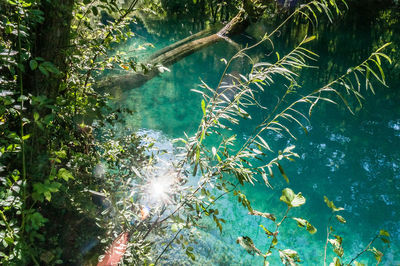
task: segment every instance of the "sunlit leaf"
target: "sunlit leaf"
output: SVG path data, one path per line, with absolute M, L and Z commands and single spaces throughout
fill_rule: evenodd
M 281 195 L 280 200 L 284 202 L 290 207 L 298 207 L 304 204 L 305 204 L 306 200 L 302 195 L 301 191 L 297 194 L 293 194 L 295 193 L 289 188 L 285 188 L 282 192 L 282 197 Z
M 294 218 L 291 219 L 295 219 L 293 220 L 297 221 L 298 226 L 301 227 L 306 227 L 308 222 L 307 220 L 300 218 L 299 218 L 294 217 Z
M 372 248 L 367 250 L 373 253 L 377 262 L 381 262 L 383 255 L 383 253 L 375 248 L 375 247 Z
M 74 178 L 71 172 L 70 172 L 64 168 L 60 168 L 62 169 L 59 169 L 58 174 L 57 173 L 58 178 L 61 178 L 65 180 L 66 181 L 68 181 L 70 179 L 74 179 Z
M 296 221 L 299 227 L 303 227 L 306 228 L 307 231 L 311 234 L 315 234 L 317 231 L 317 229 L 306 220 L 301 218 L 299 218 L 293 217 L 295 218 L 291 218 Z
M 309 36 L 311 37 L 307 37 L 303 42 L 303 43 L 307 43 L 314 40 L 315 38 L 316 40 L 316 36 Z
M 390 237 L 390 234 L 385 230 L 381 229 L 379 233 L 381 236 L 385 236 Z
M 179 230 L 179 227 L 177 223 L 173 223 L 171 226 L 171 231 L 175 233 Z
M 333 262 L 330 263 L 329 266 L 341 266 L 342 265 L 339 258 L 335 257 L 333 258 Z
M 262 225 L 259 226 L 265 231 L 265 232 L 268 236 L 272 236 L 274 234 Z
M 276 164 L 278 164 L 278 168 L 282 176 L 289 185 L 289 180 L 285 172 L 284 171 L 283 167 L 278 163 Z
M 206 104 L 204 100 L 204 98 L 201 102 L 201 106 L 204 116 L 206 115 Z
M 343 246 L 342 248 L 341 242 L 341 238 L 339 237 L 334 238 L 336 239 L 330 239 L 328 240 L 329 242 L 333 247 L 333 251 L 340 257 L 342 257 L 344 253 Z
M 279 255 L 283 264 L 286 265 L 288 265 L 295 266 L 297 262 L 300 262 L 300 257 L 299 257 L 297 252 L 293 250 L 289 249 L 284 249 L 286 250 L 279 250 Z
M 338 215 L 336 215 L 336 219 L 340 222 L 344 224 L 345 222 L 346 224 L 346 221 L 342 216 Z
M 317 230 L 314 226 L 309 223 L 307 223 L 306 231 L 307 230 L 310 234 L 314 234 L 318 231 Z
M 324 200 L 327 205 L 330 209 L 333 209 L 331 210 L 335 212 L 340 211 L 345 209 L 341 207 L 336 207 L 333 202 L 334 201 L 330 201 L 326 196 L 324 196 Z

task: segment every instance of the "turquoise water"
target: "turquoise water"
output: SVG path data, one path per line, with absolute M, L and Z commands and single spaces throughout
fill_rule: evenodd
M 289 221 L 280 228 L 278 248 L 290 248 L 298 251 L 304 265 L 323 265 L 323 255 L 326 236 L 326 226 L 331 213 L 322 199 L 324 195 L 346 209 L 341 214 L 348 222 L 344 225 L 333 223 L 336 233 L 344 238 L 345 257 L 347 262 L 365 247 L 379 229 L 390 231 L 392 243 L 390 248 L 382 250 L 383 245 L 378 240 L 376 246 L 385 253 L 383 265 L 400 265 L 400 166 L 400 101 L 399 83 L 393 75 L 389 77 L 391 88 L 378 87 L 375 95 L 368 92 L 362 109 L 358 108 L 353 116 L 342 106 L 323 104 L 314 111 L 307 134 L 300 128 L 293 127 L 297 140 L 273 134 L 269 135 L 269 141 L 275 147 L 283 148 L 291 144 L 296 145 L 296 151 L 301 157 L 294 162 L 282 164 L 291 181 L 289 186 L 296 192 L 301 191 L 307 200 L 306 204 L 295 210 L 291 215 L 308 219 L 319 231 L 314 235 L 310 235 L 293 221 Z M 221 58 L 229 58 L 236 49 L 223 41 L 179 61 L 169 71 L 150 81 L 140 88 L 115 93 L 116 100 L 114 104 L 134 110 L 134 114 L 126 114 L 124 125 L 120 125 L 122 130 L 146 129 L 148 134 L 168 142 L 174 138 L 195 132 L 201 117 L 200 96 L 190 90 L 197 89 L 201 79 L 210 85 L 215 86 L 224 67 Z M 201 237 L 196 247 L 196 265 L 262 265 L 262 259 L 250 255 L 236 243 L 237 236 L 250 236 L 260 250 L 266 251 L 270 241 L 259 227 L 260 223 L 272 230 L 272 224 L 262 218 L 247 215 L 247 211 L 231 197 L 227 197 L 219 202 L 220 211 L 226 222 L 222 235 L 210 221 L 204 221 L 204 227 L 198 230 Z M 316 70 L 301 77 L 305 87 L 310 90 L 321 84 L 328 78 L 337 76 L 363 57 L 372 48 L 367 46 L 363 52 L 357 49 L 367 44 L 363 41 L 372 39 L 363 32 L 336 32 L 334 44 L 335 62 L 325 34 L 321 33 L 317 44 L 313 48 L 321 57 L 320 66 L 322 71 Z M 278 201 L 282 189 L 288 186 L 276 170 L 276 176 L 271 182 L 274 189 L 267 188 L 260 182 L 253 186 L 247 185 L 240 190 L 245 191 L 254 209 L 264 212 L 275 213 L 279 219 L 285 211 L 285 204 Z M 141 38 L 132 39 L 123 50 L 128 51 L 142 43 L 151 42 L 156 47 L 145 51 L 149 53 L 176 40 L 172 35 L 162 36 L 141 32 Z M 294 41 L 287 37 L 284 32 L 276 41 L 279 51 L 290 49 Z M 189 259 L 176 250 L 168 252 L 166 257 L 179 259 L 179 264 L 194 264 Z M 274 95 L 279 92 L 279 86 L 259 97 L 266 104 L 276 103 Z M 251 121 L 237 128 L 238 138 L 245 139 L 250 133 Z M 374 261 L 373 256 L 368 254 L 358 261 L 371 265 Z M 246 65 L 241 62 L 233 66 L 237 71 L 245 71 Z M 266 46 L 256 52 L 260 58 L 269 52 Z M 252 39 L 242 35 L 236 41 L 241 43 Z M 277 264 L 279 260 L 275 255 L 272 259 L 272 265 Z M 260 113 L 254 113 L 255 120 L 264 116 Z M 333 257 L 333 252 L 328 251 L 328 263 Z M 341 45 L 341 40 L 347 40 L 347 45 Z

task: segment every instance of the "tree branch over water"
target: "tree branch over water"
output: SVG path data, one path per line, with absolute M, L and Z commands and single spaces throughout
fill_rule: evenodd
M 229 22 L 217 32 L 213 34 L 202 37 L 210 31 L 210 30 L 201 31 L 160 50 L 152 55 L 148 61 L 143 63 L 146 66 L 150 66 L 150 69 L 128 74 L 111 76 L 102 80 L 97 83 L 97 88 L 101 90 L 118 86 L 127 89 L 133 89 L 141 86 L 156 76 L 161 73 L 161 72 L 158 66 L 163 66 L 167 67 L 172 65 L 182 59 L 202 49 L 222 40 L 227 40 L 229 43 L 230 37 L 242 32 L 253 22 L 259 19 L 266 9 L 268 2 L 273 2 L 270 0 L 244 0 L 242 7 L 233 19 Z

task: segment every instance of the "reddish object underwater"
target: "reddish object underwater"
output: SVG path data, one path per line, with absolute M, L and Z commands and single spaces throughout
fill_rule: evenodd
M 129 233 L 128 232 L 124 232 L 115 239 L 112 244 L 108 251 L 106 253 L 104 258 L 99 262 L 98 262 L 97 266 L 111 266 L 118 265 L 119 262 L 123 256 L 126 250 L 129 237 Z

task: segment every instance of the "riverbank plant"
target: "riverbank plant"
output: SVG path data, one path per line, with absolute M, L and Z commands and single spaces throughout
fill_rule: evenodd
M 302 15 L 314 25 L 318 23 L 318 15 L 325 14 L 331 22 L 339 14 L 346 3 L 312 1 L 305 5 L 301 6 L 278 27 L 264 36 L 260 42 L 242 49 L 228 61 L 225 60 L 226 66 L 219 83 L 214 89 L 203 82 L 201 90 L 192 90 L 202 95 L 201 107 L 203 114 L 198 130 L 193 136 L 177 140 L 182 143 L 184 159 L 178 165 L 177 171 L 179 176 L 182 168 L 191 165 L 193 176 L 199 176 L 198 185 L 194 186 L 188 191 L 181 191 L 182 195 L 167 215 L 161 215 L 152 223 L 155 227 L 171 220 L 171 229 L 175 234 L 157 259 L 156 263 L 173 241 L 180 243 L 188 256 L 194 259 L 193 248 L 183 244 L 182 237 L 178 240 L 178 235 L 186 228 L 190 228 L 196 225 L 203 216 L 211 217 L 219 230 L 223 230 L 224 219 L 214 204 L 223 196 L 231 193 L 253 215 L 261 216 L 274 222 L 275 228 L 267 228 L 261 225 L 270 240 L 266 251 L 256 247 L 249 236 L 238 236 L 237 242 L 251 254 L 264 257 L 264 264 L 268 265 L 269 257 L 276 251 L 284 264 L 293 265 L 301 261 L 296 251 L 279 246 L 278 238 L 279 228 L 287 219 L 289 210 L 305 203 L 305 199 L 300 193 L 296 194 L 289 188 L 283 190 L 281 200 L 289 206 L 281 221 L 276 219 L 277 214 L 263 213 L 253 209 L 245 194 L 239 188 L 246 183 L 253 184 L 262 180 L 267 187 L 272 187 L 271 179 L 277 171 L 289 184 L 289 179 L 282 165 L 283 161 L 293 161 L 299 156 L 295 152 L 295 146 L 291 145 L 280 150 L 273 150 L 269 138 L 273 134 L 285 135 L 296 140 L 293 128 L 300 127 L 306 132 L 310 117 L 317 105 L 323 102 L 334 104 L 343 104 L 352 114 L 354 101 L 362 106 L 362 90 L 373 91 L 375 82 L 385 85 L 385 77 L 382 67 L 382 61 L 392 62 L 390 58 L 383 52 L 389 44 L 384 44 L 358 65 L 350 68 L 339 77 L 316 89 L 307 92 L 306 88 L 302 88 L 300 80 L 302 71 L 310 71 L 314 67 L 309 63 L 318 59 L 318 55 L 306 48 L 307 44 L 315 40 L 315 36 L 304 36 L 303 40 L 291 51 L 285 55 L 275 54 L 270 57 L 271 61 L 261 62 L 254 61 L 248 52 L 264 42 L 269 42 L 273 48 L 272 36 L 295 15 Z M 252 134 L 243 141 L 237 139 L 234 128 L 244 121 L 252 118 L 253 113 L 264 113 L 262 120 L 255 123 Z M 333 265 L 344 265 L 342 239 L 339 235 L 332 235 L 333 229 L 328 224 L 327 243 L 331 244 L 337 257 L 333 258 Z M 265 106 L 259 102 L 256 94 L 265 92 L 279 86 L 281 93 L 275 106 Z M 242 58 L 249 59 L 251 67 L 250 72 L 237 75 L 230 74 L 232 62 Z M 374 239 L 357 257 L 367 251 L 373 252 L 379 265 L 383 254 L 371 246 L 377 238 L 388 244 L 388 232 L 381 230 Z M 312 234 L 318 230 L 303 218 L 291 217 L 299 226 L 304 228 Z M 341 210 L 326 198 L 327 205 L 335 212 Z M 336 214 L 336 219 L 344 224 L 346 219 Z M 233 82 L 228 84 L 224 83 L 228 76 Z M 329 263 L 327 256 L 325 251 L 324 264 Z M 356 263 L 354 257 L 349 264 Z

